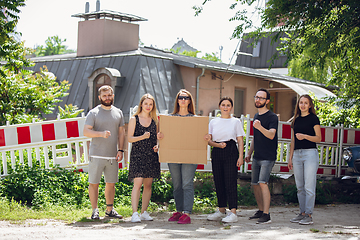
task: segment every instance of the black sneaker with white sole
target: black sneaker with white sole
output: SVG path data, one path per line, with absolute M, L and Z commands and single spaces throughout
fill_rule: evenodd
M 107 211 L 106 210 L 105 215 L 106 217 L 115 218 L 121 219 L 124 217 L 119 214 L 113 209 L 109 212 Z
M 99 214 L 99 210 L 98 209 L 94 209 L 91 216 L 91 219 L 97 220 L 100 219 Z
M 262 216 L 263 212 L 264 211 L 259 210 L 256 212 L 255 213 L 253 216 L 249 217 L 249 220 L 256 219 L 260 218 Z
M 264 224 L 271 223 L 270 212 L 269 214 L 263 213 L 261 217 L 258 219 L 257 224 Z

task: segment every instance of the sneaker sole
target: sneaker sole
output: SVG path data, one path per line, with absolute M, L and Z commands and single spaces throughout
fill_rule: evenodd
M 255 224 L 267 224 L 271 223 L 271 220 L 264 222 L 258 222 Z
M 313 223 L 314 222 L 305 223 L 301 223 L 299 222 L 300 225 L 312 225 Z
M 111 216 L 104 216 L 107 218 L 119 219 L 123 219 L 123 216 L 119 217 Z
M 141 221 L 153 221 L 153 219 L 141 219 Z
M 207 218 L 208 221 L 219 221 L 223 218 L 213 219 L 209 219 Z

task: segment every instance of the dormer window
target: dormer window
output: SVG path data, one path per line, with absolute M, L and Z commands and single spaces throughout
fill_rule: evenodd
M 260 52 L 261 42 L 259 42 L 261 41 L 257 42 L 255 46 L 253 48 L 253 53 L 252 57 L 258 57 L 260 56 Z
M 111 85 L 111 81 L 110 77 L 106 74 L 99 74 L 94 81 L 94 99 L 93 101 L 94 105 L 93 105 L 94 107 L 100 104 L 100 102 L 98 96 L 98 90 L 101 86 L 106 85 L 112 86 Z
M 91 109 L 100 104 L 100 102 L 98 98 L 98 90 L 101 86 L 106 85 L 110 85 L 114 90 L 114 94 L 122 87 L 126 77 L 122 77 L 120 73 L 117 69 L 112 68 L 108 68 L 104 67 L 106 68 L 100 68 L 96 70 L 92 73 L 88 79 L 89 97 L 89 109 Z

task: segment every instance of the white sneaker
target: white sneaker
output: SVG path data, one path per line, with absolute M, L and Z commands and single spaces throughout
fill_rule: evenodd
M 138 212 L 134 212 L 132 215 L 131 220 L 131 222 L 136 223 L 141 222 L 141 220 L 139 216 Z
M 226 216 L 226 217 L 222 219 L 222 222 L 229 223 L 237 222 L 238 220 L 237 215 L 231 212 Z
M 152 216 L 151 218 L 147 211 L 144 211 L 144 213 L 140 214 L 140 220 L 151 221 L 153 220 Z
M 222 218 L 226 217 L 226 213 L 227 212 L 223 213 L 218 210 L 216 212 L 207 216 L 207 220 L 212 221 L 217 221 L 222 219 Z

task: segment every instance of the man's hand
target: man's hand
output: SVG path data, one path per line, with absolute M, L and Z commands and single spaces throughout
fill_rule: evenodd
M 117 152 L 116 161 L 118 162 L 122 161 L 123 157 L 123 152 L 119 151 Z
M 105 138 L 109 138 L 107 137 L 111 136 L 111 132 L 107 130 L 103 131 L 103 136 L 101 137 Z
M 260 127 L 262 126 L 260 121 L 257 119 L 253 122 L 253 127 L 259 130 Z
M 246 162 L 249 163 L 251 159 L 251 156 L 246 156 L 245 159 Z

